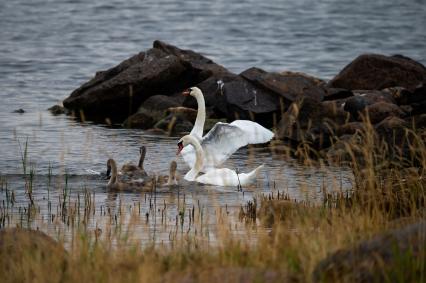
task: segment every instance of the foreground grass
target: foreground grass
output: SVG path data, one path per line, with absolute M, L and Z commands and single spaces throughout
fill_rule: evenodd
M 394 150 L 391 159 L 387 154 L 389 147 L 377 140 L 371 127 L 366 126 L 366 131 L 359 134 L 363 145 L 346 143 L 346 153 L 353 158 L 351 164 L 357 181 L 355 190 L 352 194 L 332 193 L 333 188 L 324 188 L 324 205 L 312 205 L 305 203 L 298 203 L 282 198 L 263 198 L 255 212 L 243 211 L 241 220 L 246 221 L 246 231 L 248 235 L 255 229 L 254 221 L 259 218 L 263 226 L 270 227 L 270 233 L 256 236 L 255 242 L 237 236 L 232 233 L 226 220 L 219 225 L 218 241 L 213 244 L 206 242 L 202 235 L 182 237 L 174 242 L 172 246 L 154 245 L 131 241 L 126 238 L 113 239 L 98 236 L 92 231 L 77 231 L 73 236 L 70 246 L 65 249 L 52 242 L 41 244 L 44 240 L 34 242 L 35 237 L 31 234 L 23 239 L 0 237 L 0 271 L 2 282 L 202 282 L 310 282 L 314 280 L 313 274 L 319 262 L 335 251 L 350 248 L 383 232 L 425 219 L 425 206 L 426 194 L 423 170 L 426 160 L 426 149 L 422 138 L 410 132 L 415 138 L 406 141 L 405 147 L 411 151 L 410 158 L 404 157 L 397 158 Z M 426 279 L 425 249 L 423 244 L 421 253 L 397 253 L 391 265 L 376 254 L 376 263 L 370 267 L 377 282 L 420 282 Z M 353 277 L 337 276 L 332 281 L 352 281 Z M 305 150 L 305 162 L 311 163 L 309 150 Z M 329 282 L 327 278 L 323 277 L 323 282 Z
M 220 242 L 215 246 L 210 246 L 194 238 L 183 239 L 175 243 L 174 247 L 150 246 L 142 248 L 137 244 L 124 241 L 114 245 L 108 240 L 95 240 L 91 234 L 83 233 L 76 234 L 72 247 L 65 251 L 56 248 L 36 247 L 30 238 L 25 240 L 28 244 L 23 244 L 21 240 L 12 251 L 1 250 L 2 282 L 56 282 L 60 281 L 73 282 L 190 282 L 281 282 L 285 281 L 310 282 L 316 264 L 330 253 L 369 238 L 385 230 L 411 222 L 424 215 L 410 215 L 401 220 L 390 221 L 388 217 L 377 211 L 366 213 L 364 209 L 356 208 L 346 209 L 309 207 L 285 203 L 275 204 L 282 215 L 279 222 L 273 224 L 271 233 L 260 238 L 256 244 L 251 244 L 227 233 L 224 226 Z M 403 264 L 394 266 L 392 272 L 399 274 L 423 272 L 423 279 L 425 270 L 419 269 L 424 263 L 425 258 L 415 260 L 407 266 Z M 17 258 L 11 259 L 10 254 L 17 253 Z

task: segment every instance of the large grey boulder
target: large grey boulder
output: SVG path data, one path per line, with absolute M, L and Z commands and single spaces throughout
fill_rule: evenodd
M 368 114 L 369 119 L 372 124 L 375 124 L 380 122 L 386 118 L 391 116 L 396 117 L 402 117 L 404 116 L 404 112 L 396 105 L 391 103 L 383 102 L 378 102 L 373 104 L 366 107 L 365 109 L 365 113 Z
M 215 75 L 197 85 L 203 92 L 207 108 L 211 109 L 215 118 L 226 118 L 229 122 L 238 119 L 246 119 L 253 120 L 267 127 L 273 127 L 273 113 L 280 113 L 280 103 L 279 96 L 272 91 L 261 87 L 244 78 L 243 75 L 224 74 L 220 77 Z M 197 108 L 196 100 L 192 97 L 187 97 L 183 105 L 188 107 Z
M 148 129 L 155 125 L 159 121 L 165 117 L 167 109 L 174 107 L 178 107 L 183 99 L 176 96 L 154 95 L 145 100 L 139 108 L 136 113 L 131 115 L 123 122 L 123 126 L 129 128 L 133 128 Z
M 292 103 L 288 109 L 284 114 L 278 124 L 276 135 L 279 139 L 296 141 L 297 143 L 308 141 L 314 142 L 318 139 L 321 140 L 321 148 L 330 142 L 323 143 L 330 137 L 337 127 L 337 126 L 345 123 L 348 119 L 349 114 L 329 101 L 324 102 L 320 102 L 313 98 L 309 97 L 303 97 Z
M 78 111 L 84 111 L 86 117 L 97 116 L 123 119 L 136 112 L 142 102 L 154 95 L 172 95 L 190 86 L 198 84 L 213 75 L 219 76 L 230 73 L 223 67 L 216 64 L 202 55 L 189 50 L 183 50 L 160 41 L 155 41 L 152 48 L 136 55 L 124 61 L 115 67 L 103 72 L 98 72 L 95 77 L 71 93 L 69 97 L 65 99 L 63 103 L 66 108 Z
M 426 85 L 422 84 L 417 87 L 411 91 L 403 88 L 393 89 L 393 94 L 396 98 L 397 103 L 400 105 L 405 105 L 409 107 L 410 111 L 409 111 L 411 115 L 415 115 L 422 114 L 426 113 Z
M 399 86 L 409 89 L 413 89 L 422 83 L 426 82 L 426 67 L 410 58 L 399 55 L 389 56 L 374 54 L 365 54 L 358 57 L 349 64 L 336 76 L 328 83 L 328 87 L 349 89 L 350 90 L 362 89 L 373 90 L 379 90 L 390 87 Z
M 136 111 L 142 101 L 155 94 L 160 93 L 170 93 L 181 84 L 181 80 L 186 74 L 186 68 L 183 62 L 176 57 L 168 55 L 162 51 L 157 49 L 151 49 L 146 52 L 133 57 L 116 67 L 105 72 L 98 73 L 93 79 L 71 93 L 69 97 L 63 101 L 64 106 L 69 109 L 85 111 L 86 116 L 122 117 L 130 115 Z
M 239 74 L 244 78 L 256 85 L 273 92 L 283 99 L 286 108 L 293 102 L 302 97 L 308 97 L 321 102 L 326 94 L 326 90 L 324 87 L 325 82 L 319 79 L 302 73 L 294 72 L 281 72 L 283 73 L 267 72 L 258 68 L 251 68 Z
M 357 120 L 361 120 L 363 114 L 365 109 L 370 105 L 381 102 L 396 104 L 395 98 L 392 95 L 392 94 L 386 91 L 368 90 L 356 90 L 352 92 L 356 95 L 344 99 L 344 110 L 350 113 L 353 119 Z

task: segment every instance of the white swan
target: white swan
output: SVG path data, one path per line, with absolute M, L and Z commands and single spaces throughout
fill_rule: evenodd
M 256 179 L 257 174 L 264 166 L 263 164 L 259 166 L 251 172 L 247 173 L 238 173 L 233 170 L 226 168 L 211 169 L 204 174 L 198 177 L 198 175 L 203 167 L 204 155 L 203 149 L 198 140 L 194 137 L 190 135 L 186 135 L 178 141 L 178 148 L 177 155 L 182 152 L 185 146 L 192 145 L 195 149 L 195 154 L 196 158 L 194 166 L 184 177 L 185 180 L 191 181 L 195 181 L 200 183 L 213 185 L 220 186 L 245 186 L 253 183 Z
M 204 157 L 203 166 L 200 172 L 205 172 L 210 169 L 215 168 L 220 165 L 225 161 L 238 149 L 249 144 L 254 144 L 265 143 L 273 139 L 274 133 L 255 122 L 247 120 L 235 120 L 231 124 L 219 122 L 203 137 L 203 129 L 206 115 L 205 108 L 205 103 L 203 95 L 200 89 L 196 87 L 192 87 L 182 93 L 185 95 L 190 95 L 196 98 L 198 106 L 198 110 L 196 120 L 193 128 L 189 135 L 197 139 L 201 146 L 204 152 Z M 193 146 L 187 146 L 180 152 L 184 160 L 192 169 L 194 167 L 196 158 Z

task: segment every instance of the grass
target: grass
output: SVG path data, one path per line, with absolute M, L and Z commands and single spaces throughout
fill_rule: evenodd
M 0 272 L 3 282 L 31 281 L 36 282 L 259 282 L 311 282 L 318 263 L 334 252 L 356 246 L 360 242 L 371 239 L 387 231 L 420 221 L 425 218 L 426 183 L 424 177 L 426 150 L 422 132 L 407 129 L 403 144 L 388 144 L 379 138 L 367 120 L 363 131 L 358 133 L 358 139 L 347 141 L 335 141 L 343 144 L 356 180 L 353 192 L 347 193 L 331 187 L 323 188 L 324 196 L 322 204 L 292 201 L 285 193 L 277 193 L 266 196 L 259 196 L 240 208 L 239 217 L 244 226 L 244 237 L 233 232 L 234 221 L 227 214 L 228 207 L 217 215 L 216 241 L 210 241 L 204 217 L 204 208 L 198 204 L 188 208 L 183 196 L 179 201 L 175 232 L 170 234 L 171 243 L 167 245 L 146 241 L 135 241 L 133 235 L 138 232 L 139 223 L 157 219 L 154 214 L 168 215 L 167 204 L 161 205 L 154 200 L 155 193 L 141 195 L 141 201 L 128 207 L 120 205 L 116 211 L 112 212 L 101 206 L 96 206 L 94 194 L 87 190 L 76 198 L 71 199 L 67 185 L 63 188 L 59 210 L 63 222 L 76 227 L 68 240 L 58 236 L 59 244 L 40 239 L 46 246 L 24 245 L 5 250 L 5 237 L 0 236 Z M 373 262 L 366 270 L 372 274 L 373 282 L 420 282 L 425 280 L 426 274 L 425 258 L 426 254 L 424 243 L 419 251 L 401 250 L 394 245 L 393 261 L 388 261 L 378 255 L 371 256 Z M 309 166 L 328 161 L 311 160 L 313 149 L 306 143 L 296 151 L 284 149 Z M 11 193 L 7 192 L 7 199 L 0 208 L 0 223 L 7 228 L 8 210 L 13 204 Z M 89 217 L 96 214 L 107 215 L 109 222 L 99 227 L 88 226 Z M 351 282 L 356 278 L 347 273 L 357 270 L 358 264 L 343 274 L 337 274 L 332 281 Z M 146 216 L 141 213 L 141 204 L 151 207 Z M 7 190 L 7 181 L 1 180 L 1 190 Z M 318 276 L 318 281 L 329 282 L 326 276 Z M 30 208 L 21 216 L 30 218 L 30 213 Z M 31 243 L 32 237 L 29 233 L 25 240 Z M 404 156 L 402 146 L 410 152 Z M 187 229 L 198 233 L 183 233 Z M 321 152 L 315 152 L 314 156 L 321 156 Z M 30 198 L 31 206 L 37 206 Z M 127 216 L 131 221 L 122 221 Z

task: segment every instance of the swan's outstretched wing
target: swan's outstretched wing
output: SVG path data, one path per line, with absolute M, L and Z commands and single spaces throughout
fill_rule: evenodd
M 204 152 L 204 159 L 202 172 L 206 172 L 206 170 L 219 166 L 224 162 L 236 151 L 241 147 L 251 144 L 265 143 L 269 141 L 273 138 L 274 133 L 255 122 L 244 120 L 237 120 L 229 124 L 220 122 L 219 122 L 204 136 L 200 143 Z M 186 163 L 192 168 L 195 163 L 195 150 L 192 145 L 187 145 L 181 152 L 182 155 Z
M 233 140 L 238 140 L 238 137 L 243 135 L 245 132 L 238 127 L 225 123 L 219 122 L 199 141 L 202 147 L 204 156 L 202 172 L 204 172 L 208 169 L 212 169 L 221 164 L 240 147 L 245 145 L 243 144 L 232 151 L 235 145 L 229 148 L 229 143 L 233 143 Z M 196 160 L 195 149 L 192 145 L 188 145 L 180 152 L 183 158 L 190 168 L 193 168 Z
M 237 120 L 229 124 L 225 123 L 217 123 L 202 140 L 201 145 L 204 151 L 205 161 L 204 168 L 216 167 L 220 165 L 224 162 L 236 151 L 240 148 L 249 144 L 265 143 L 271 140 L 274 134 L 269 130 L 254 122 L 243 120 Z
M 244 131 L 237 126 L 226 123 L 219 122 L 202 138 L 201 145 L 204 151 L 204 161 L 203 166 L 205 170 L 218 166 L 228 159 L 237 149 L 241 147 L 246 145 L 246 138 L 244 138 Z
M 256 144 L 265 143 L 269 141 L 273 138 L 274 134 L 273 132 L 265 128 L 259 124 L 258 123 L 247 120 L 236 120 L 229 124 L 235 126 L 236 126 L 240 128 L 240 129 L 244 131 L 244 137 L 247 145 L 248 144 Z

